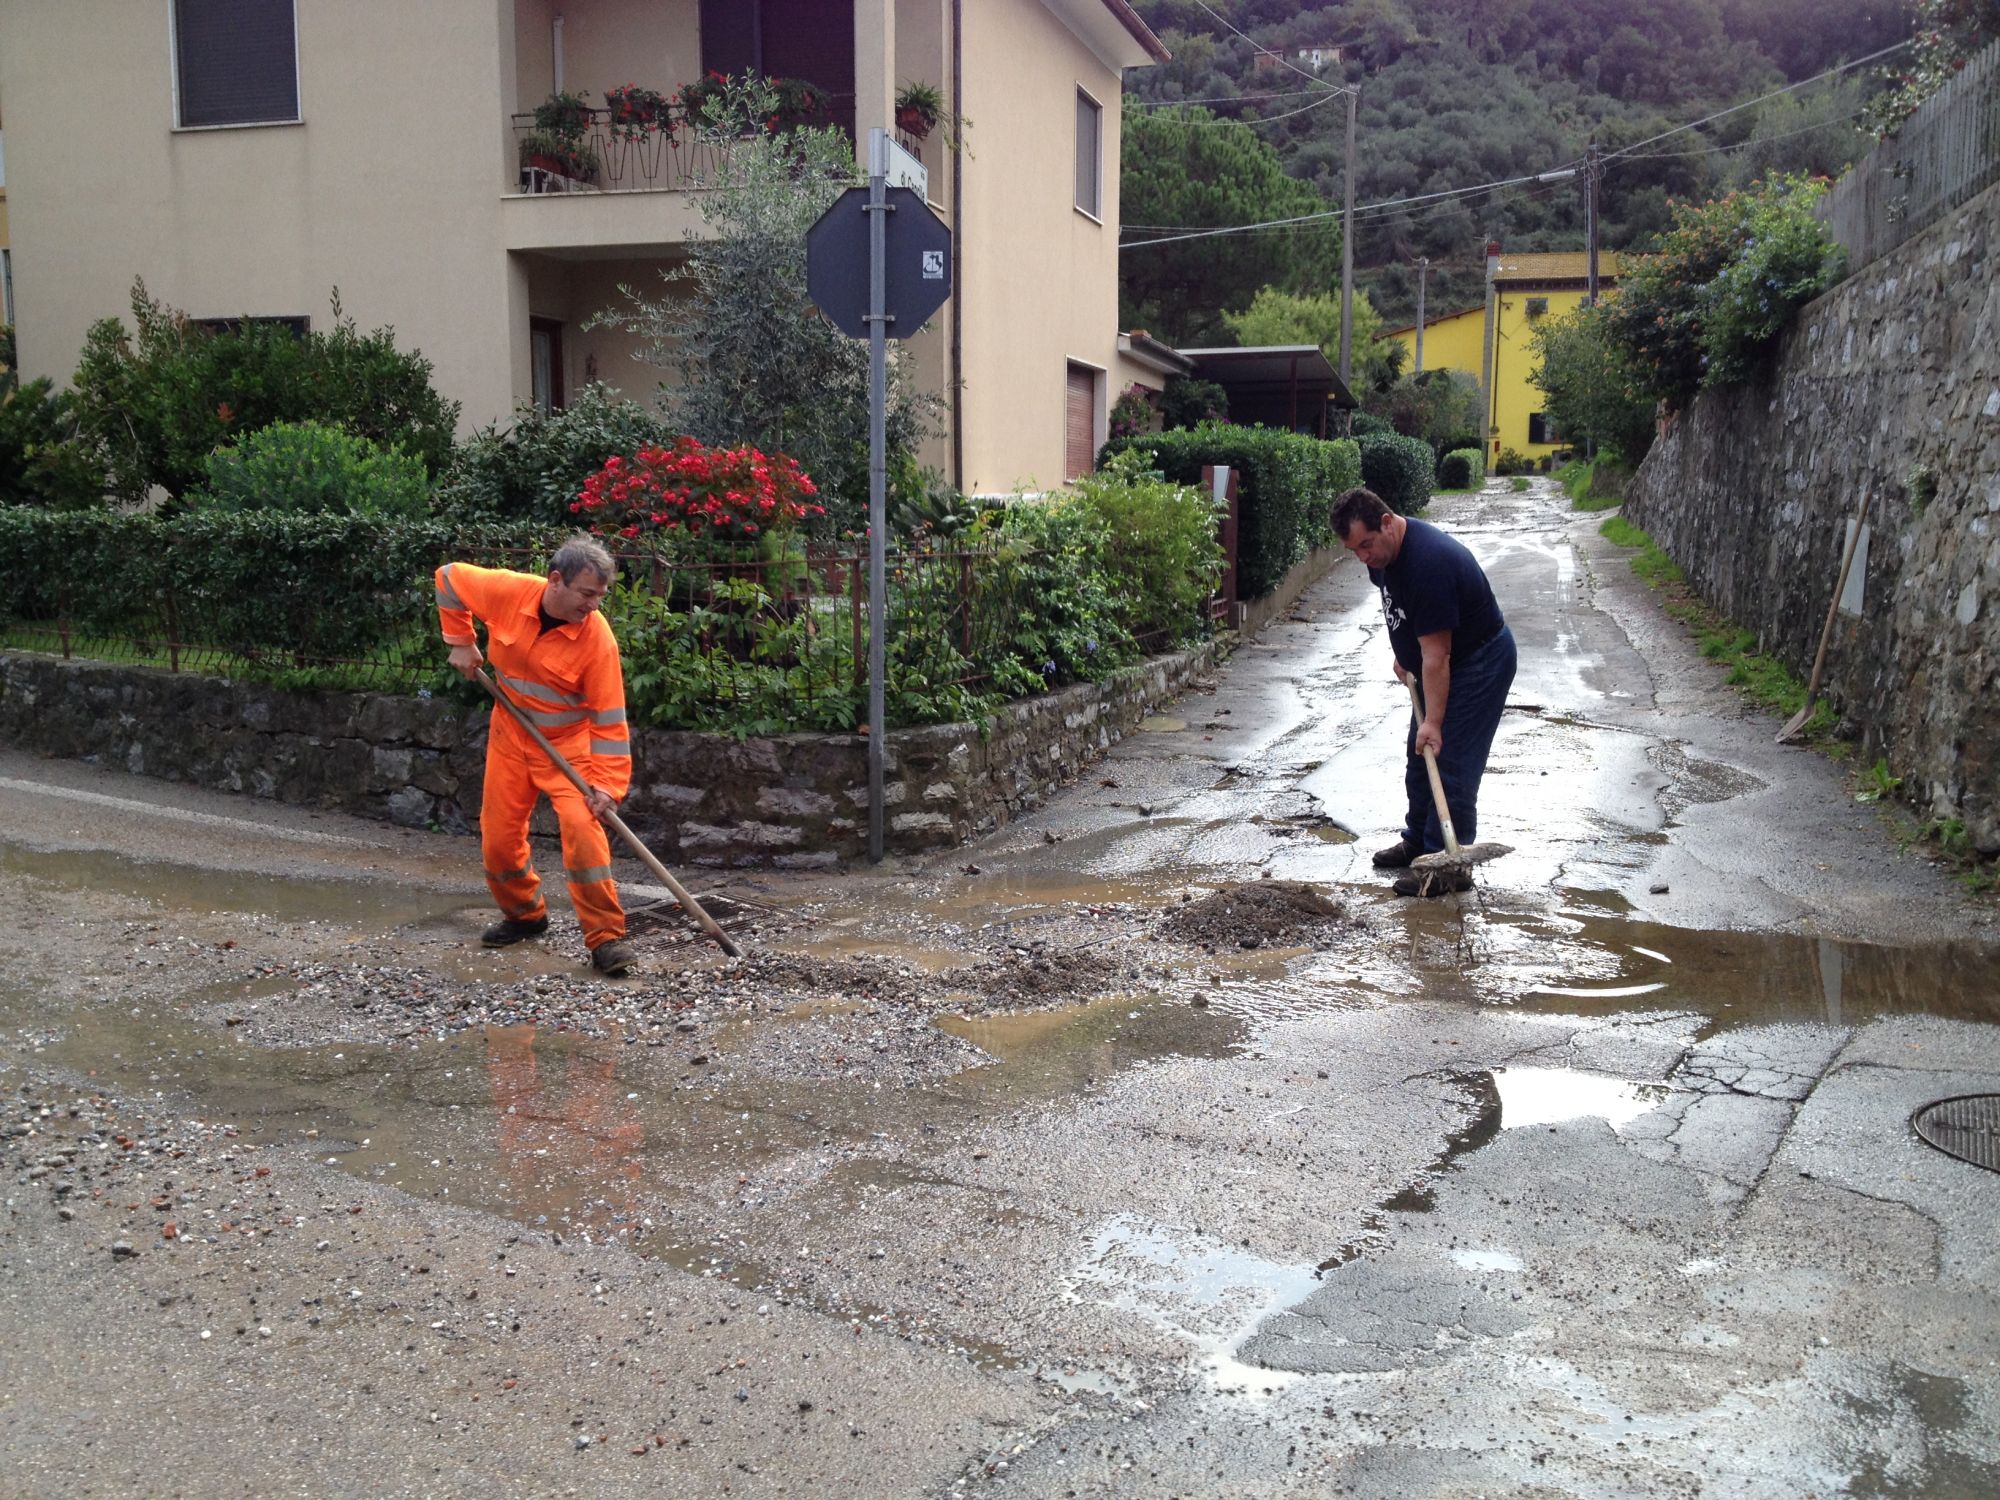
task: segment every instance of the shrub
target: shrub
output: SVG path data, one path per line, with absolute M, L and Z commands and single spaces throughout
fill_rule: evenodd
M 670 446 L 646 446 L 630 457 L 612 454 L 585 482 L 579 497 L 570 507 L 580 522 L 601 536 L 681 542 L 761 545 L 762 540 L 781 538 L 825 510 L 813 500 L 816 488 L 794 460 L 746 446 L 715 450 L 685 436 Z
M 1177 483 L 1199 485 L 1203 466 L 1227 466 L 1239 472 L 1238 593 L 1244 600 L 1270 594 L 1289 568 L 1312 547 L 1331 543 L 1331 502 L 1338 494 L 1362 482 L 1359 452 L 1353 440 L 1326 441 L 1268 428 L 1213 423 L 1189 429 L 1146 435 L 1106 446 L 1106 453 L 1131 451 L 1145 456 L 1147 463 Z
M 12 326 L 0 327 L 0 505 L 14 504 L 69 509 L 97 505 L 104 499 L 105 475 L 92 447 L 77 440 L 72 398 L 44 377 L 21 385 L 17 377 Z
M 1481 414 L 1478 385 L 1471 377 L 1456 371 L 1434 369 L 1402 378 L 1369 393 L 1364 399 L 1371 432 L 1376 419 L 1388 422 L 1389 430 L 1426 441 L 1435 456 L 1449 450 L 1456 434 L 1476 425 Z
M 1825 187 L 1802 178 L 1781 178 L 1701 204 L 1676 203 L 1672 228 L 1662 237 L 1659 252 L 1631 260 L 1606 308 L 1609 326 L 1639 397 L 1683 407 L 1700 388 L 1745 380 L 1799 306 L 1833 283 L 1839 272 L 1842 252 L 1811 213 Z
M 1132 636 L 1142 639 L 1160 636 L 1172 643 L 1208 634 L 1207 602 L 1220 578 L 1224 561 L 1211 502 L 1196 487 L 1170 482 L 1151 470 L 1141 456 L 1128 452 L 1111 456 L 1100 472 L 1076 483 L 1076 497 L 1105 524 L 1102 565 L 1119 598 L 1119 621 Z
M 994 584 L 1012 599 L 1012 633 L 991 673 L 995 687 L 1012 698 L 1077 681 L 1096 678 L 1134 658 L 1137 651 L 1121 623 L 1119 591 L 1100 565 L 1109 543 L 1108 525 L 1094 506 L 1075 496 L 1061 495 L 1045 500 L 1022 500 L 1007 506 L 991 520 L 992 532 L 1002 542 L 1000 577 Z
M 1393 434 L 1372 434 L 1359 440 L 1362 482 L 1399 515 L 1413 515 L 1423 510 L 1431 496 L 1435 458 L 1429 445 L 1420 439 Z
M 1163 427 L 1170 430 L 1192 428 L 1208 422 L 1226 422 L 1228 417 L 1227 394 L 1219 383 L 1177 375 L 1168 380 L 1161 396 L 1161 415 Z
M 32 580 L 12 601 L 16 618 L 50 618 L 62 607 L 79 632 L 127 633 L 156 628 L 170 596 L 178 639 L 239 654 L 235 675 L 284 675 L 307 663 L 413 651 L 442 665 L 430 572 L 452 558 L 505 561 L 499 549 L 544 544 L 547 534 L 461 527 L 432 519 L 370 514 L 211 511 L 168 517 L 101 510 L 60 514 L 18 507 L 0 510 L 0 565 L 12 578 Z
M 1460 448 L 1447 453 L 1439 462 L 1437 486 L 1441 489 L 1467 489 L 1477 487 L 1484 479 L 1483 452 L 1477 448 Z
M 565 524 L 586 480 L 613 454 L 630 455 L 645 447 L 670 442 L 675 435 L 659 414 L 597 382 L 580 387 L 564 409 L 547 413 L 530 404 L 517 409 L 512 427 L 504 433 L 490 426 L 468 437 L 454 452 L 451 464 L 436 493 L 435 504 L 441 513 L 471 520 L 520 520 L 555 526 Z
M 1111 438 L 1131 437 L 1150 429 L 1153 419 L 1155 394 L 1148 388 L 1136 382 L 1127 387 L 1114 403 L 1108 417 L 1108 431 Z
M 1501 476 L 1513 476 L 1528 472 L 1533 466 L 1530 460 L 1518 451 L 1504 446 L 1492 467 L 1492 473 Z
M 95 446 L 113 494 L 128 501 L 142 500 L 155 485 L 177 498 L 206 481 L 209 453 L 273 422 L 322 422 L 412 454 L 433 477 L 448 463 L 459 407 L 439 396 L 430 383 L 431 365 L 418 354 L 398 351 L 387 327 L 362 335 L 333 298 L 335 324 L 330 332 L 298 334 L 278 323 L 246 319 L 235 328 L 213 331 L 148 296 L 142 281 L 134 283 L 132 334 L 116 319 L 99 320 L 88 332 L 72 387 L 79 438 Z
M 1352 415 L 1350 433 L 1356 439 L 1371 436 L 1393 435 L 1396 430 L 1394 424 L 1385 416 L 1365 411 L 1357 411 Z
M 279 423 L 248 433 L 234 446 L 217 450 L 208 460 L 206 486 L 187 497 L 196 509 L 233 512 L 268 511 L 417 517 L 428 509 L 428 485 L 421 461 L 399 449 L 388 450 L 339 428 L 313 422 Z

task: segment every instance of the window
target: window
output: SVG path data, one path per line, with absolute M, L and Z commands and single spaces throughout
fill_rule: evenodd
M 295 123 L 300 120 L 294 0 L 173 0 L 173 36 L 178 123 L 181 128 L 268 123 Z
M 1101 106 L 1079 88 L 1076 98 L 1076 162 L 1075 207 L 1095 218 L 1102 218 L 1101 189 Z
M 1096 372 L 1088 366 L 1071 363 L 1067 368 L 1065 447 L 1065 478 L 1072 479 L 1087 476 L 1093 471 L 1096 446 Z
M 559 321 L 541 318 L 530 318 L 531 399 L 534 406 L 545 416 L 562 409 L 566 405 L 563 377 L 562 325 Z
M 1527 297 L 1526 302 L 1526 316 L 1532 320 L 1548 314 L 1548 297 Z
M 1545 412 L 1530 413 L 1528 427 L 1528 442 L 1538 444 L 1556 443 L 1561 441 L 1549 421 Z

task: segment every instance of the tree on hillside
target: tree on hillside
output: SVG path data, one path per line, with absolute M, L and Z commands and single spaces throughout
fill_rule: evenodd
M 1168 341 L 1198 346 L 1221 338 L 1224 308 L 1247 306 L 1261 287 L 1301 293 L 1322 287 L 1338 274 L 1340 243 L 1338 219 L 1331 216 L 1296 226 L 1189 240 L 1149 248 L 1147 238 L 1327 213 L 1331 205 L 1312 188 L 1285 175 L 1276 153 L 1241 123 L 1220 121 L 1206 109 L 1131 110 L 1124 118 L 1120 215 L 1129 232 L 1120 254 L 1120 315 L 1123 328 L 1143 328 Z
M 1338 367 L 1340 335 L 1340 295 L 1336 292 L 1300 296 L 1268 287 L 1259 290 L 1249 307 L 1240 312 L 1225 312 L 1222 318 L 1241 346 L 1316 343 L 1331 363 Z M 1356 393 L 1372 389 L 1386 389 L 1399 376 L 1406 352 L 1398 341 L 1381 337 L 1384 323 L 1364 294 L 1353 297 L 1354 327 L 1351 341 L 1352 387 Z

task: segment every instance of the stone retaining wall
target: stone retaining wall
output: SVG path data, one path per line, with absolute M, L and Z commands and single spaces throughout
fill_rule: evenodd
M 20 749 L 111 764 L 135 773 L 419 826 L 471 827 L 477 824 L 489 707 L 435 698 L 283 690 L 244 682 L 21 653 L 0 653 L 0 739 Z M 867 827 L 866 736 L 809 734 L 744 739 L 708 734 L 639 729 L 633 736 L 634 784 L 622 810 L 628 822 L 664 860 L 686 864 L 824 866 L 865 853 Z M 1001 709 L 987 725 L 954 724 L 897 731 L 886 748 L 886 845 L 899 853 L 948 846 L 999 826 L 1069 780 L 1216 659 L 1211 646 L 1153 658 L 1097 684 L 1081 684 Z
M 1865 493 L 1874 493 L 1862 615 L 1837 622 L 1825 678 L 1868 762 L 1883 758 L 1934 817 L 1961 819 L 1981 853 L 2000 853 L 2000 188 L 1996 186 L 1805 308 L 1761 383 L 1703 395 L 1671 425 L 1641 466 L 1626 507 L 1715 607 L 1758 633 L 1762 647 L 1807 676 L 1839 569 L 1845 526 Z

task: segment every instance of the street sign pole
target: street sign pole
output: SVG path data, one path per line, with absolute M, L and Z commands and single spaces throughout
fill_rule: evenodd
M 885 791 L 886 559 L 886 463 L 887 223 L 891 209 L 886 200 L 889 135 L 875 127 L 869 133 L 868 158 L 870 418 L 869 429 L 869 733 L 868 754 L 869 804 L 868 858 L 879 864 L 884 854 Z

